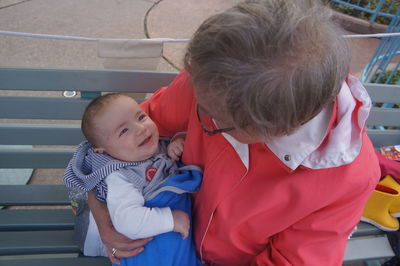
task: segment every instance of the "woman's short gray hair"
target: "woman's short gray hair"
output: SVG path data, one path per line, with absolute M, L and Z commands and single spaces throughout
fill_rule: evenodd
M 331 10 L 316 0 L 248 0 L 204 21 L 192 38 L 184 59 L 185 67 L 191 75 L 194 87 L 207 92 L 210 97 L 219 97 L 235 127 L 269 136 L 290 134 L 315 116 L 336 97 L 349 70 L 350 52 L 341 32 L 331 20 Z

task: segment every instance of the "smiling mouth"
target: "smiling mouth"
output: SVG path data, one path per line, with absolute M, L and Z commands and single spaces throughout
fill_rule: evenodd
M 152 137 L 151 134 L 148 138 L 144 139 L 144 141 L 139 144 L 139 147 L 147 144 L 151 141 Z

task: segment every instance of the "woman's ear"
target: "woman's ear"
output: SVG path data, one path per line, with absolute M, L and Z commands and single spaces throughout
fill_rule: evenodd
M 103 148 L 95 148 L 93 149 L 95 153 L 100 153 L 101 154 L 105 152 L 105 149 Z

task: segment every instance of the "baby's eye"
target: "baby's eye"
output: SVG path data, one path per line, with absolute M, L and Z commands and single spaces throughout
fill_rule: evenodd
M 139 121 L 141 121 L 147 117 L 147 115 L 145 114 L 141 114 L 138 118 Z
M 128 130 L 129 129 L 125 128 L 122 130 L 121 131 L 119 135 L 119 137 L 120 137 L 128 131 Z

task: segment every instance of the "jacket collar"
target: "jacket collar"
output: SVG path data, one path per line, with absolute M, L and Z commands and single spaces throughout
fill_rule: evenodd
M 290 171 L 297 169 L 300 165 L 313 169 L 319 169 L 335 167 L 351 163 L 357 156 L 361 149 L 362 139 L 362 135 L 371 106 L 371 100 L 366 90 L 356 77 L 349 75 L 342 87 L 336 99 L 336 103 L 326 107 L 315 117 L 300 128 L 292 135 L 273 138 L 266 143 L 267 147 L 271 150 Z M 224 137 L 233 147 L 241 159 L 242 162 L 248 170 L 249 164 L 249 149 L 248 144 L 240 143 L 228 134 L 222 133 Z

